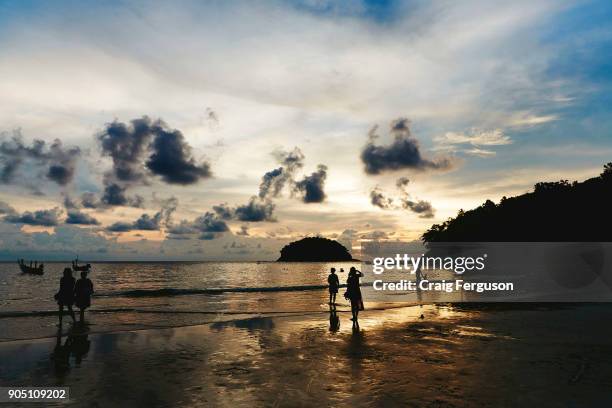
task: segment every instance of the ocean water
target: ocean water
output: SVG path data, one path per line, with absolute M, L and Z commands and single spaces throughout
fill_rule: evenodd
M 189 325 L 215 321 L 229 320 L 255 314 L 307 313 L 327 310 L 327 277 L 330 267 L 343 268 L 345 272 L 339 272 L 340 281 L 344 284 L 350 266 L 360 267 L 360 263 L 316 263 L 232 262 L 176 262 L 158 263 L 93 263 L 89 277 L 93 281 L 95 292 L 87 318 L 92 332 Z M 0 341 L 51 336 L 57 333 L 57 305 L 53 297 L 59 286 L 59 280 L 67 263 L 46 263 L 43 276 L 21 274 L 16 263 L 1 263 L 0 268 Z M 349 305 L 342 298 L 342 288 L 338 297 L 341 310 Z M 64 321 L 69 322 L 70 318 L 65 316 Z

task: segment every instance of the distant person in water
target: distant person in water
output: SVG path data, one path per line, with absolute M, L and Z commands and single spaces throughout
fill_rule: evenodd
M 349 300 L 350 300 L 351 306 L 353 326 L 357 326 L 358 315 L 360 310 L 364 310 L 362 295 L 360 290 L 360 286 L 359 279 L 364 275 L 354 267 L 351 267 L 348 277 L 347 282 L 347 290 L 344 296 Z
M 74 294 L 75 302 L 76 306 L 80 309 L 80 324 L 84 324 L 84 315 L 85 309 L 91 305 L 91 296 L 94 292 L 93 285 L 92 281 L 87 278 L 87 274 L 86 270 L 81 272 L 81 277 L 76 283 L 74 289 Z
M 331 305 L 335 305 L 336 300 L 336 296 L 340 285 L 338 275 L 336 274 L 336 270 L 335 268 L 331 268 L 331 270 L 327 280 L 329 285 L 329 304 Z
M 74 301 L 74 296 L 75 280 L 72 274 L 71 268 L 65 268 L 63 272 L 63 276 L 60 280 L 60 287 L 58 293 L 54 296 L 59 306 L 59 322 L 61 327 L 63 316 L 64 306 L 66 306 L 74 323 L 76 321 L 74 312 L 72 308 Z

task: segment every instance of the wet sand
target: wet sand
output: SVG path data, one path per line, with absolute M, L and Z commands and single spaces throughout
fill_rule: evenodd
M 0 343 L 0 380 L 3 386 L 44 386 L 59 385 L 72 387 L 70 406 L 411 406 L 419 407 L 508 406 L 612 406 L 612 305 L 470 305 L 409 307 L 362 313 L 359 329 L 351 329 L 350 314 L 340 312 L 340 331 L 330 330 L 329 314 L 322 313 L 277 317 L 256 317 L 187 327 L 95 334 L 75 330 L 70 338 L 44 339 Z

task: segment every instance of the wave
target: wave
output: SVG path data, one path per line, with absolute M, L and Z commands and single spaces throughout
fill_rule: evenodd
M 227 293 L 272 292 L 316 291 L 317 290 L 327 289 L 329 285 L 298 285 L 294 286 L 257 287 L 212 288 L 173 288 L 151 289 L 138 289 L 94 294 L 95 297 L 166 297 L 192 295 L 208 294 L 211 295 Z M 373 283 L 362 283 L 361 286 L 367 286 Z M 341 288 L 346 287 L 346 284 L 340 284 Z
M 259 311 L 255 312 L 237 311 L 230 311 L 222 310 L 214 311 L 192 310 L 168 310 L 122 307 L 122 308 L 89 309 L 87 313 L 100 314 L 124 313 L 159 314 L 171 314 L 175 315 L 180 314 L 222 315 L 271 315 L 284 314 L 311 313 L 322 312 L 319 310 L 307 310 L 271 311 Z M 0 319 L 7 318 L 37 317 L 54 316 L 58 315 L 58 310 L 40 310 L 38 311 L 14 311 L 0 312 Z

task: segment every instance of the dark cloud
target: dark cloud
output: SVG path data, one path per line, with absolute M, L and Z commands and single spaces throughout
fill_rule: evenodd
M 432 206 L 430 202 L 422 200 L 414 201 L 408 198 L 402 199 L 402 204 L 403 208 L 408 209 L 418 214 L 420 214 L 418 218 L 430 218 L 434 217 L 434 213 L 435 211 Z
M 60 140 L 56 139 L 49 149 L 50 165 L 47 174 L 47 178 L 63 186 L 71 182 L 74 177 L 77 157 L 78 158 L 81 152 L 78 147 L 73 147 L 66 149 L 64 149 Z
M 305 176 L 302 180 L 295 183 L 294 186 L 294 191 L 301 195 L 303 202 L 308 203 L 319 203 L 324 201 L 326 197 L 324 190 L 324 185 L 327 175 L 327 167 L 324 165 L 319 165 L 317 171 L 312 173 L 310 176 Z
M 113 162 L 112 174 L 116 182 L 134 183 L 144 181 L 148 175 L 147 170 L 154 175 L 160 176 L 166 183 L 183 185 L 196 183 L 201 179 L 211 177 L 210 165 L 204 161 L 197 163 L 191 154 L 191 148 L 186 142 L 183 135 L 179 130 L 171 129 L 161 120 L 153 121 L 145 116 L 138 119 L 133 119 L 129 125 L 116 121 L 109 124 L 98 136 L 103 154 L 112 158 Z
M 370 192 L 370 196 L 371 204 L 378 207 L 382 209 L 389 209 L 393 207 L 393 199 L 385 196 L 385 195 L 380 188 L 376 187 Z
M 213 210 L 218 217 L 224 220 L 229 220 L 233 218 L 234 214 L 234 210 L 233 210 L 225 203 L 224 203 L 214 206 L 213 205 Z
M 126 192 L 127 187 L 114 183 L 109 183 L 105 188 L 100 201 L 102 205 L 111 206 L 129 206 L 137 208 L 142 208 L 144 205 L 144 199 L 141 195 L 127 196 Z M 94 201 L 90 201 L 90 204 L 95 205 L 96 201 L 94 198 Z
M 135 228 L 133 223 L 123 222 L 117 222 L 107 227 L 106 229 L 111 232 L 124 232 L 131 231 Z
M 261 200 L 254 196 L 253 195 L 247 204 L 237 206 L 234 211 L 235 218 L 241 221 L 249 222 L 272 221 L 276 221 L 273 217 L 273 213 L 275 206 L 270 200 Z
M 0 201 L 0 215 L 9 214 L 15 214 L 16 212 L 16 210 L 5 202 L 4 201 Z
M 385 146 L 374 144 L 378 136 L 376 133 L 377 125 L 370 132 L 368 141 L 362 150 L 361 155 L 361 159 L 365 166 L 365 173 L 375 175 L 387 171 L 393 171 L 403 169 L 423 170 L 444 169 L 449 169 L 452 165 L 452 161 L 448 158 L 443 158 L 435 160 L 431 160 L 427 159 L 422 156 L 418 142 L 411 134 L 408 120 L 403 117 L 392 122 L 390 128 L 390 132 L 394 138 L 393 142 L 389 145 Z
M 435 210 L 430 202 L 423 200 L 416 200 L 411 197 L 406 188 L 409 182 L 407 178 L 403 177 L 397 180 L 396 185 L 400 192 L 400 197 L 396 199 L 389 197 L 378 187 L 374 188 L 370 193 L 371 203 L 376 206 L 382 209 L 407 209 L 418 214 L 420 218 L 432 218 L 435 214 Z M 399 204 L 394 203 L 399 202 Z
M 241 236 L 249 236 L 248 227 L 247 225 L 243 225 L 241 226 L 240 227 L 240 231 L 237 232 L 236 235 Z
M 81 195 L 81 205 L 85 208 L 97 208 L 103 205 L 98 201 L 96 195 L 90 192 L 86 192 Z
M 67 194 L 66 195 L 65 193 L 63 202 L 64 206 L 67 210 L 72 209 L 76 209 L 80 208 L 80 207 L 79 203 L 75 201 Z
M 409 179 L 406 177 L 401 177 L 397 179 L 396 183 L 396 187 L 399 189 L 404 189 L 409 183 Z
M 99 141 L 103 155 L 111 157 L 113 162 L 113 174 L 116 180 L 127 182 L 138 182 L 143 180 L 146 175 L 142 163 L 145 154 L 152 137 L 152 123 L 150 118 L 145 116 L 138 119 L 134 119 L 128 124 L 116 121 L 107 124 L 105 128 L 97 137 Z
M 138 219 L 131 223 L 125 222 L 117 222 L 107 227 L 107 230 L 113 232 L 123 232 L 135 230 L 155 231 L 160 230 L 161 226 L 162 217 L 162 213 L 158 212 L 153 216 L 146 214 L 142 214 Z
M 286 168 L 289 173 L 293 173 L 294 171 L 303 167 L 304 163 L 305 157 L 301 150 L 296 146 L 292 151 L 276 150 L 272 153 L 273 157 L 282 165 Z
M 199 180 L 211 177 L 210 165 L 206 161 L 196 162 L 191 153 L 191 148 L 186 142 L 181 132 L 177 130 L 167 130 L 161 121 L 154 126 L 155 138 L 151 147 L 153 152 L 146 164 L 147 168 L 154 174 L 160 176 L 166 183 L 186 185 L 197 183 Z
M 204 232 L 206 233 L 202 233 L 199 237 L 200 240 L 214 240 L 217 236 L 217 234 L 210 232 Z
M 206 212 L 205 214 L 192 221 L 183 220 L 180 224 L 168 227 L 168 233 L 171 234 L 172 239 L 184 239 L 179 237 L 187 235 L 192 235 L 199 234 L 198 239 L 210 240 L 215 238 L 222 233 L 228 232 L 230 230 L 226 222 L 215 213 L 211 212 Z
M 182 220 L 178 225 L 173 225 L 169 227 L 167 231 L 169 234 L 180 235 L 186 235 L 193 234 L 197 233 L 197 230 L 193 223 L 186 220 Z
M 92 216 L 77 210 L 72 209 L 67 212 L 66 224 L 92 225 L 100 225 L 99 221 Z
M 48 147 L 44 140 L 35 140 L 29 145 L 25 144 L 19 131 L 14 131 L 12 137 L 7 139 L 5 134 L 0 135 L 2 139 L 0 143 L 0 181 L 6 184 L 22 180 L 16 178 L 18 171 L 22 165 L 26 164 L 33 167 L 46 167 L 46 177 L 58 184 L 63 186 L 71 182 L 74 177 L 75 172 L 76 162 L 81 153 L 79 147 L 73 147 L 65 148 L 59 139 L 54 140 Z
M 125 232 L 134 230 L 147 231 L 158 231 L 164 226 L 168 226 L 171 222 L 171 217 L 178 205 L 178 200 L 173 197 L 165 201 L 161 209 L 152 216 L 146 213 L 141 215 L 138 219 L 131 223 L 127 222 L 117 222 L 107 227 L 107 230 L 113 232 Z
M 9 223 L 42 226 L 57 226 L 59 223 L 59 218 L 62 212 L 58 207 L 50 210 L 39 210 L 32 212 L 26 211 L 21 214 L 15 213 L 9 214 L 4 217 L 4 221 Z
M 276 197 L 280 194 L 287 180 L 287 174 L 282 167 L 280 167 L 265 173 L 260 184 L 259 191 L 259 197 L 263 199 L 269 196 Z
M 262 199 L 274 198 L 278 196 L 287 183 L 293 183 L 294 173 L 303 167 L 305 156 L 299 148 L 295 147 L 292 151 L 286 151 L 281 149 L 273 151 L 272 155 L 281 166 L 266 173 L 262 178 L 259 190 L 259 198 Z
M 367 239 L 374 240 L 387 239 L 389 238 L 387 233 L 383 231 L 376 230 L 374 231 L 368 232 L 360 236 L 361 239 Z

